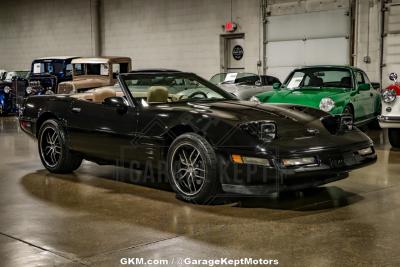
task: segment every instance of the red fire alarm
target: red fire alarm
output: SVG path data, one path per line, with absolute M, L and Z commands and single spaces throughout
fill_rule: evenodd
M 231 21 L 227 21 L 229 22 L 226 22 L 225 27 L 225 31 L 228 32 L 234 32 L 237 28 L 237 24 Z

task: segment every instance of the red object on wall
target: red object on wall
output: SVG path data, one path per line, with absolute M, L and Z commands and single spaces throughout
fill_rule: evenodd
M 228 32 L 234 32 L 237 28 L 237 24 L 231 21 L 227 21 L 229 22 L 226 22 L 225 27 L 225 31 Z
M 387 90 L 392 90 L 396 91 L 396 93 L 399 97 L 400 95 L 400 85 L 396 84 L 391 84 L 393 85 L 389 85 L 386 89 Z

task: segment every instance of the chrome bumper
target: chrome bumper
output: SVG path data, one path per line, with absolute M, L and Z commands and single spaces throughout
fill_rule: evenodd
M 378 116 L 378 118 L 379 122 L 384 123 L 400 123 L 400 116 L 380 116 L 382 115 Z

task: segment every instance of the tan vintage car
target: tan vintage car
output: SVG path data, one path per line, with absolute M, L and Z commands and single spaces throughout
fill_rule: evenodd
M 90 57 L 86 58 L 79 58 L 72 60 L 73 70 L 73 81 L 62 82 L 58 86 L 57 94 L 70 94 L 81 93 L 96 88 L 101 87 L 114 86 L 117 82 L 117 75 L 120 73 L 127 73 L 131 71 L 131 58 L 127 57 Z

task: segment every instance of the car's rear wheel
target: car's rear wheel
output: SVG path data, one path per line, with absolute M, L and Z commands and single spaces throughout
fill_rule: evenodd
M 392 146 L 396 148 L 400 148 L 400 128 L 390 128 L 389 130 L 388 128 L 389 141 Z
M 167 162 L 168 164 L 168 174 L 170 183 L 178 198 L 192 203 L 203 204 L 211 204 L 220 190 L 220 182 L 217 176 L 217 158 L 215 152 L 210 144 L 202 136 L 192 133 L 188 133 L 180 136 L 173 142 L 168 152 Z
M 65 134 L 62 128 L 57 120 L 51 119 L 44 122 L 40 128 L 38 136 L 38 144 L 40 157 L 43 164 L 48 171 L 55 173 L 69 173 L 79 168 L 82 162 L 82 159 L 77 153 L 70 151 L 66 145 L 65 138 Z

